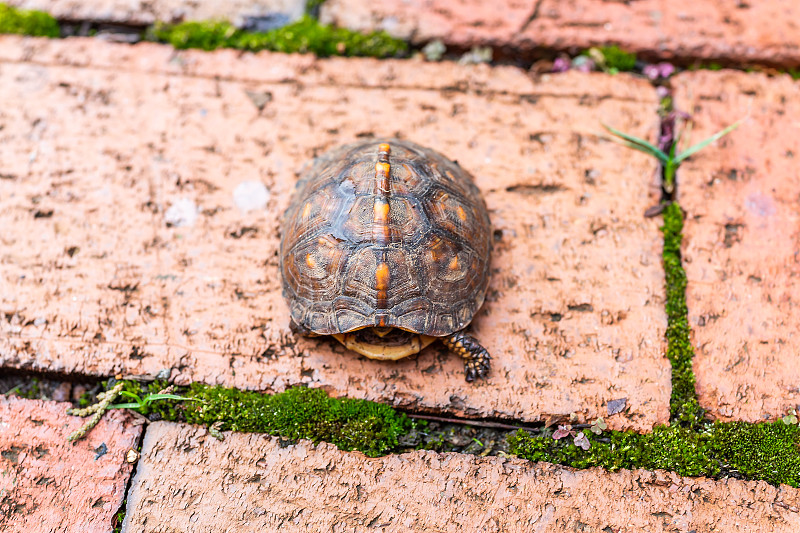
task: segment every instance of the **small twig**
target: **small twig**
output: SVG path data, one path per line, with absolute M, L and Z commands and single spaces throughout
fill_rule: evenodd
M 430 415 L 408 415 L 409 418 L 416 419 L 428 420 L 437 422 L 488 428 L 501 429 L 516 430 L 521 429 L 529 431 L 537 431 L 540 429 L 516 425 L 504 424 L 505 423 L 460 419 L 439 417 Z

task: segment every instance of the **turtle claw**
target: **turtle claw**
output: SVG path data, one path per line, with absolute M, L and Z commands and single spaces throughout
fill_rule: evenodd
M 486 349 L 473 337 L 461 331 L 454 333 L 448 337 L 442 338 L 443 343 L 452 351 L 458 354 L 464 359 L 465 367 L 465 378 L 467 382 L 472 382 L 477 378 L 484 378 L 488 375 L 491 357 Z
M 485 378 L 488 374 L 490 367 L 490 361 L 491 357 L 485 349 L 483 349 L 481 354 L 476 354 L 473 358 L 467 359 L 465 357 L 465 378 L 467 382 L 473 382 L 477 376 L 477 378 Z

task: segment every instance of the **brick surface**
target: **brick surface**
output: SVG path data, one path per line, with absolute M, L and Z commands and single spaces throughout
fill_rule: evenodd
M 516 69 L 368 60 L 317 60 L 306 56 L 179 53 L 158 45 L 120 46 L 89 40 L 48 41 L 7 38 L 0 41 L 2 167 L 0 224 L 3 228 L 0 333 L 0 361 L 4 366 L 97 375 L 154 374 L 166 368 L 177 383 L 197 381 L 276 392 L 299 382 L 325 388 L 334 394 L 373 399 L 415 409 L 442 410 L 469 416 L 502 416 L 533 420 L 576 412 L 581 420 L 607 414 L 606 402 L 626 397 L 627 409 L 609 420 L 613 426 L 644 430 L 667 419 L 671 372 L 662 346 L 665 322 L 658 222 L 641 215 L 656 200 L 654 161 L 596 136 L 602 121 L 641 136 L 652 136 L 657 125 L 655 96 L 649 85 L 630 77 L 572 74 L 532 80 Z M 489 296 L 472 329 L 494 356 L 491 378 L 472 385 L 464 383 L 462 363 L 438 344 L 413 357 L 393 363 L 366 360 L 327 340 L 297 340 L 291 335 L 277 267 L 278 229 L 298 172 L 313 155 L 356 137 L 374 135 L 402 136 L 449 154 L 474 174 L 486 197 L 496 237 Z M 242 182 L 262 182 L 270 192 L 266 209 L 245 212 L 235 206 L 234 191 Z M 197 205 L 195 225 L 168 227 L 175 206 Z
M 265 435 L 225 433 L 225 442 L 217 441 L 201 428 L 161 422 L 149 426 L 131 492 L 123 531 L 220 531 L 223 523 L 226 531 L 521 531 L 708 532 L 791 532 L 800 529 L 800 491 L 786 486 L 775 487 L 763 482 L 685 478 L 663 471 L 622 471 L 612 474 L 599 469 L 577 471 L 544 463 L 424 451 L 371 459 L 359 453 L 345 453 L 326 443 L 315 447 L 305 440 L 291 446 Z
M 394 35 L 420 44 L 437 39 L 456 46 L 490 45 L 513 48 L 525 52 L 542 47 L 576 51 L 598 45 L 617 44 L 630 51 L 667 59 L 677 57 L 684 61 L 697 59 L 754 62 L 787 66 L 800 65 L 800 4 L 792 0 L 778 0 L 759 2 L 720 2 L 716 0 L 639 0 L 635 2 L 620 2 L 604 0 L 542 0 L 535 2 L 506 0 L 499 5 L 478 0 L 329 0 L 322 6 L 321 21 L 363 31 L 383 29 Z
M 697 354 L 694 363 L 701 402 L 720 418 L 755 421 L 778 416 L 799 403 L 800 367 L 796 364 L 800 346 L 800 256 L 800 227 L 798 213 L 800 206 L 800 175 L 797 170 L 800 153 L 800 87 L 787 76 L 768 78 L 762 75 L 726 71 L 683 73 L 674 80 L 676 106 L 693 114 L 696 124 L 691 136 L 695 143 L 749 113 L 747 121 L 732 134 L 690 159 L 679 171 L 679 201 L 686 213 L 684 264 L 688 278 L 687 301 Z
M 243 22 L 249 17 L 274 18 L 282 14 L 293 20 L 300 18 L 305 11 L 305 0 L 208 0 L 198 1 L 176 0 L 5 0 L 5 4 L 24 9 L 34 9 L 44 11 L 60 20 L 75 21 L 88 21 L 102 23 L 116 23 L 134 25 L 148 25 L 157 21 L 166 22 L 178 22 L 192 20 L 229 20 L 235 23 Z
M 83 439 L 75 443 L 66 442 L 68 435 L 83 425 L 85 419 L 66 415 L 68 403 L 0 397 L 0 530 L 10 532 L 40 532 L 51 531 L 85 533 L 111 531 L 113 514 L 121 507 L 132 466 L 124 461 L 126 452 L 137 446 L 142 429 L 131 416 L 119 411 L 112 411 Z
M 469 46 L 475 44 L 491 44 L 499 46 L 511 43 L 514 36 L 518 34 L 535 9 L 532 2 L 517 0 L 507 0 L 497 3 L 474 0 L 411 0 L 400 2 L 388 0 L 327 0 L 320 8 L 320 19 L 323 23 L 346 27 L 363 32 L 383 30 L 396 37 L 418 44 L 423 44 L 436 39 L 458 46 Z

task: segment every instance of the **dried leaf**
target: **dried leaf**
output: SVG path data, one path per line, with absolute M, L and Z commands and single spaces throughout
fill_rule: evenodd
M 607 410 L 609 416 L 622 412 L 626 408 L 627 404 L 627 398 L 619 398 L 621 399 L 610 400 L 607 404 Z

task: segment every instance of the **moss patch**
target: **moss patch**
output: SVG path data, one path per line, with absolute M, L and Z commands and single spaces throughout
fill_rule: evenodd
M 664 244 L 662 254 L 666 280 L 666 310 L 668 321 L 666 336 L 668 342 L 667 355 L 672 367 L 672 392 L 670 402 L 671 417 L 673 422 L 688 426 L 697 425 L 702 419 L 703 411 L 698 402 L 695 389 L 695 378 L 692 366 L 694 351 L 691 343 L 685 294 L 687 282 L 686 274 L 681 264 L 680 246 L 682 241 L 683 215 L 677 203 L 671 203 L 663 212 L 663 226 Z
M 605 60 L 606 66 L 610 69 L 616 69 L 621 72 L 634 70 L 636 62 L 636 55 L 632 53 L 628 53 L 617 46 L 598 47 Z
M 60 31 L 58 22 L 50 15 L 41 11 L 31 10 L 23 10 L 8 6 L 7 4 L 0 3 L 0 34 L 17 34 L 44 37 L 59 37 Z
M 550 462 L 577 468 L 598 466 L 612 471 L 637 468 L 670 470 L 684 476 L 732 477 L 746 479 L 760 479 L 775 484 L 783 483 L 796 487 L 800 486 L 800 427 L 779 422 L 752 424 L 738 422 L 708 424 L 704 427 L 695 429 L 676 426 L 658 426 L 649 434 L 612 431 L 597 436 L 588 431 L 584 432 L 591 445 L 590 450 L 584 450 L 575 445 L 571 439 L 553 439 L 551 431 L 545 431 L 535 436 L 521 430 L 509 439 L 511 453 L 530 460 Z
M 611 471 L 636 468 L 669 470 L 684 476 L 730 477 L 763 480 L 776 484 L 785 483 L 795 487 L 800 486 L 800 426 L 779 421 L 772 423 L 703 423 L 689 427 L 678 425 L 655 427 L 652 433 L 606 431 L 598 435 L 584 431 L 590 445 L 588 451 L 576 446 L 572 438 L 554 439 L 550 429 L 534 432 L 521 430 L 509 436 L 509 451 L 517 456 L 534 461 L 543 461 L 579 468 L 598 466 Z M 359 450 L 369 456 L 379 456 L 407 449 L 409 444 L 416 449 L 441 449 L 433 435 L 427 440 L 412 437 L 425 429 L 405 415 L 386 405 L 364 400 L 330 398 L 322 389 L 296 388 L 272 395 L 194 384 L 188 387 L 178 387 L 172 392 L 191 399 L 187 401 L 156 401 L 140 411 L 152 420 L 166 420 L 198 424 L 222 430 L 265 433 L 291 439 L 308 439 L 314 442 L 330 442 L 344 450 Z M 145 384 L 125 381 L 125 390 L 143 396 L 160 392 L 167 384 L 163 382 Z M 443 434 L 440 439 L 447 440 L 451 435 Z
M 225 48 L 253 51 L 268 50 L 287 53 L 313 53 L 321 57 L 336 56 L 399 57 L 407 54 L 408 46 L 404 41 L 393 38 L 385 32 L 363 34 L 346 29 L 321 24 L 309 13 L 296 22 L 268 32 L 254 32 L 237 29 L 227 21 L 188 22 L 174 25 L 158 23 L 148 29 L 146 35 L 151 40 L 167 43 L 179 49 L 195 48 L 208 51 Z M 19 34 L 31 36 L 60 37 L 60 26 L 56 19 L 42 11 L 19 9 L 0 3 L 0 34 Z M 309 11 L 317 11 L 323 0 L 312 0 L 307 6 Z
M 270 395 L 193 383 L 189 388 L 178 388 L 174 392 L 191 400 L 185 401 L 159 401 L 140 411 L 151 418 L 171 420 L 216 427 L 220 431 L 258 432 L 294 439 L 308 439 L 316 443 L 323 441 L 332 443 L 344 450 L 358 450 L 370 456 L 380 456 L 395 450 L 398 446 L 398 438 L 410 430 L 414 424 L 406 416 L 385 405 L 363 400 L 330 398 L 322 389 L 294 388 L 278 394 Z M 126 382 L 125 390 L 141 395 L 158 392 L 164 387 L 164 383 L 142 385 L 136 382 Z
M 223 48 L 231 48 L 250 51 L 268 50 L 289 53 L 313 53 L 321 57 L 338 55 L 349 56 L 389 57 L 404 55 L 407 50 L 407 44 L 403 41 L 393 38 L 384 32 L 362 34 L 345 29 L 320 24 L 316 19 L 307 15 L 295 23 L 267 32 L 248 32 L 237 29 L 226 21 L 206 22 L 188 22 L 172 26 L 158 24 L 150 32 L 153 39 L 170 44 L 179 49 L 195 48 L 208 51 Z
M 611 74 L 615 74 L 619 72 L 631 71 L 635 69 L 637 59 L 635 54 L 626 52 L 614 44 L 613 46 L 594 47 L 585 51 L 580 55 L 589 57 L 605 72 Z

